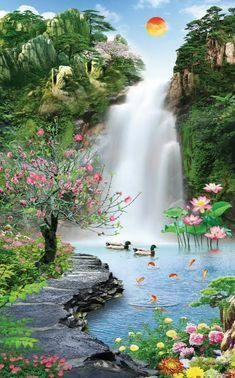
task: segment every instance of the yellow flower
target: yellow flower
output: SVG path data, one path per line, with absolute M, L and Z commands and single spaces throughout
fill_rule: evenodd
M 175 373 L 177 374 L 173 374 L 173 378 L 184 378 L 184 374 L 180 373 Z
M 116 344 L 117 343 L 119 343 L 123 340 L 119 337 L 115 339 Z
M 139 350 L 139 347 L 137 345 L 133 344 L 130 346 L 130 350 L 133 352 L 135 352 Z
M 158 342 L 156 345 L 158 349 L 161 349 L 165 347 L 163 346 L 165 346 L 163 342 Z
M 120 352 L 124 352 L 126 349 L 126 347 L 124 346 L 120 346 L 119 349 Z
M 186 377 L 189 378 L 204 378 L 204 371 L 199 367 L 192 367 L 188 369 L 187 369 L 186 373 Z
M 166 323 L 171 323 L 174 321 L 170 318 L 165 318 L 164 321 Z
M 166 332 L 166 335 L 170 338 L 174 338 L 172 339 L 176 338 L 177 334 L 176 331 L 172 330 L 170 330 Z
M 157 354 L 160 356 L 164 355 L 166 353 L 163 351 L 161 351 Z
M 198 324 L 198 330 L 209 329 L 209 326 L 205 323 L 202 323 Z

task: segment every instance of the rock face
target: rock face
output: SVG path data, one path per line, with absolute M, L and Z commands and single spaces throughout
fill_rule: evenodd
M 222 45 L 219 44 L 217 40 L 209 39 L 207 43 L 207 60 L 212 68 L 220 67 L 227 63 L 231 64 L 235 64 L 235 43 L 233 42 L 232 41 Z
M 195 75 L 188 70 L 189 69 L 184 69 L 182 73 L 178 72 L 174 74 L 172 79 L 171 80 L 170 86 L 167 98 L 167 103 L 169 106 L 170 110 L 177 112 L 178 106 L 183 95 L 185 97 L 189 97 L 192 95 L 194 87 L 195 79 Z
M 225 331 L 226 331 L 221 347 L 222 351 L 231 350 L 235 349 L 235 297 L 233 297 L 230 302 L 229 308 L 225 311 L 224 315 L 224 319 Z

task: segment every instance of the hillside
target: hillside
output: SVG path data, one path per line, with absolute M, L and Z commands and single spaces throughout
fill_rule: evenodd
M 204 183 L 209 182 L 220 182 L 225 188 L 224 196 L 228 199 L 234 199 L 235 185 L 235 98 L 234 94 L 235 72 L 235 9 L 230 9 L 228 14 L 224 15 L 219 7 L 211 7 L 203 18 L 193 21 L 186 26 L 187 33 L 184 44 L 179 48 L 173 76 L 168 97 L 168 103 L 177 115 L 177 121 L 182 149 L 185 182 L 189 196 L 201 193 Z
M 56 116 L 62 131 L 67 136 L 72 135 L 74 126 L 78 119 L 85 120 L 90 126 L 100 121 L 109 105 L 127 85 L 139 80 L 143 66 L 141 59 L 131 51 L 127 43 L 120 35 L 116 36 L 112 42 L 107 40 L 106 32 L 115 30 L 97 11 L 88 10 L 82 13 L 75 9 L 70 9 L 48 21 L 29 11 L 22 13 L 17 11 L 10 13 L 0 20 L 0 88 L 1 106 L 0 125 L 2 131 L 7 129 L 11 132 L 20 127 L 28 138 L 38 127 L 50 125 Z

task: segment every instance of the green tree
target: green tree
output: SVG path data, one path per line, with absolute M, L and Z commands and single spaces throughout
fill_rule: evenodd
M 106 32 L 112 31 L 116 30 L 112 27 L 112 25 L 106 21 L 105 20 L 105 16 L 101 15 L 99 11 L 91 10 L 85 10 L 83 13 L 85 18 L 87 21 L 90 27 L 90 38 L 91 44 L 93 44 L 94 45 L 97 41 L 98 36 L 99 36 Z

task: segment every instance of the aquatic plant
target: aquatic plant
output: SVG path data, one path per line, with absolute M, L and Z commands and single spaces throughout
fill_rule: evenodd
M 210 183 L 203 188 L 207 193 L 211 193 L 211 197 L 201 196 L 192 199 L 185 209 L 179 207 L 166 210 L 163 214 L 168 218 L 172 219 L 173 223 L 165 225 L 165 228 L 161 231 L 164 233 L 176 233 L 179 246 L 183 246 L 190 247 L 191 237 L 193 237 L 195 246 L 199 246 L 203 243 L 203 239 L 206 239 L 208 246 L 212 247 L 213 240 L 218 247 L 219 240 L 223 239 L 228 236 L 231 237 L 231 232 L 224 223 L 222 217 L 225 212 L 232 207 L 230 203 L 225 201 L 217 201 L 216 196 L 223 189 L 220 184 Z

